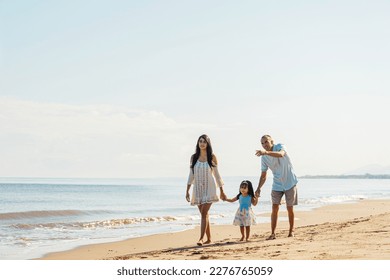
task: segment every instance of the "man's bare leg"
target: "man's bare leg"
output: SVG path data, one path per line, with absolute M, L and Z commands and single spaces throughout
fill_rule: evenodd
M 272 206 L 271 223 L 271 234 L 267 239 L 267 240 L 271 240 L 276 239 L 275 232 L 277 224 L 278 217 L 279 205 L 277 204 L 273 204 Z
M 294 215 L 293 206 L 287 206 L 288 215 L 290 228 L 289 229 L 289 233 L 288 237 L 294 237 Z

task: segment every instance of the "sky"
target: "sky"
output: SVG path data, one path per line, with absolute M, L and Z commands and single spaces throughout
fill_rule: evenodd
M 343 174 L 369 166 L 382 167 L 390 171 L 389 127 L 390 81 L 390 1 L 384 1 L 190 1 L 73 1 L 20 1 L 0 0 L 0 177 L 121 178 L 188 177 L 190 156 L 194 153 L 198 137 L 205 133 L 210 137 L 222 176 L 255 176 L 260 174 L 260 159 L 254 155 L 263 134 L 270 134 L 276 142 L 285 144 L 298 176 L 322 174 Z

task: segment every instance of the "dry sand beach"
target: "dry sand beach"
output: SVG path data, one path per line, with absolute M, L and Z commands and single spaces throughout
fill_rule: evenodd
M 277 230 L 277 240 L 265 241 L 270 232 L 270 224 L 259 224 L 251 228 L 252 237 L 250 242 L 239 242 L 239 228 L 232 225 L 222 226 L 212 226 L 213 243 L 202 247 L 196 246 L 199 228 L 176 233 L 160 234 L 117 242 L 83 246 L 73 250 L 49 254 L 40 259 L 50 260 L 102 260 L 183 260 L 216 259 L 221 260 L 244 259 L 305 260 L 320 260 L 324 259 L 341 260 L 349 259 L 378 260 L 390 260 L 390 200 L 363 200 L 356 203 L 343 204 L 326 206 L 310 211 L 296 213 L 296 222 L 295 237 L 287 238 L 288 223 L 284 221 L 279 222 Z M 286 212 L 281 211 L 279 217 L 286 217 Z

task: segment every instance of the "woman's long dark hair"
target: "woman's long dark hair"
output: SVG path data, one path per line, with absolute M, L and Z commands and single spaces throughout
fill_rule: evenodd
M 213 152 L 213 151 L 210 139 L 205 133 L 198 138 L 196 145 L 196 150 L 194 155 L 193 153 L 191 167 L 193 171 L 193 169 L 196 163 L 199 158 L 200 154 L 199 142 L 201 138 L 205 140 L 207 142 L 207 146 L 206 150 L 207 154 L 207 161 L 209 165 L 211 168 L 216 165 L 212 162 Z
M 252 196 L 252 198 L 255 197 L 254 191 L 253 188 L 251 181 L 247 180 L 245 180 L 241 182 L 239 190 L 239 194 L 237 196 L 238 199 L 241 194 L 241 191 L 240 190 L 242 185 L 247 185 L 248 189 L 248 195 Z

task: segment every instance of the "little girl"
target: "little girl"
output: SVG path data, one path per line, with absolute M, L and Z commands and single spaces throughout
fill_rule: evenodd
M 254 194 L 253 187 L 251 182 L 247 180 L 241 182 L 239 190 L 239 194 L 235 197 L 231 199 L 225 199 L 229 202 L 234 202 L 238 200 L 240 205 L 236 213 L 233 223 L 233 225 L 237 225 L 240 226 L 241 235 L 242 235 L 240 241 L 243 241 L 245 237 L 244 232 L 244 226 L 246 233 L 246 241 L 250 240 L 249 239 L 250 231 L 250 226 L 256 224 L 255 220 L 255 216 L 252 210 L 251 205 L 257 205 L 258 201 L 256 196 Z

